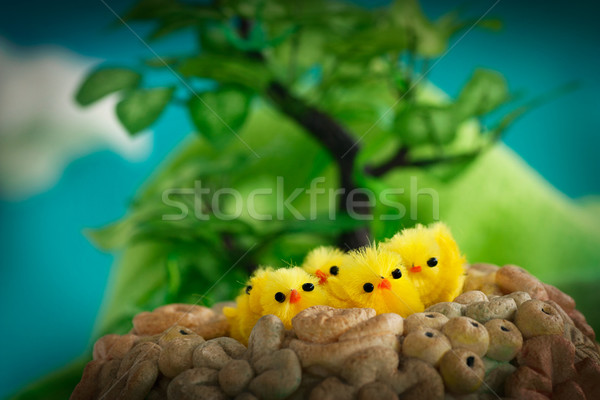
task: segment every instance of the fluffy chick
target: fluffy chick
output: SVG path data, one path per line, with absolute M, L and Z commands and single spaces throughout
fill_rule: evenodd
M 280 318 L 286 328 L 291 329 L 291 321 L 293 317 L 301 311 L 309 307 L 317 305 L 329 305 L 327 293 L 319 284 L 319 280 L 315 277 L 310 275 L 298 266 L 291 268 L 283 268 L 267 272 L 264 278 L 256 288 L 260 293 L 260 303 L 262 310 L 262 315 L 272 314 Z
M 308 273 L 317 277 L 320 284 L 324 284 L 330 276 L 337 276 L 341 265 L 344 259 L 345 253 L 339 249 L 332 247 L 322 246 L 311 250 L 306 256 L 302 268 Z
M 255 287 L 261 283 L 265 275 L 273 269 L 270 268 L 259 268 L 246 283 L 246 286 L 241 290 L 239 295 L 235 298 L 236 307 L 224 307 L 223 312 L 229 321 L 230 327 L 230 336 L 235 339 L 246 345 L 252 329 L 258 320 L 263 314 L 260 305 L 260 296 L 259 291 Z
M 330 279 L 331 290 L 346 303 L 345 307 L 355 307 L 372 308 L 376 310 L 377 314 L 388 313 L 397 313 L 404 317 L 416 312 L 424 311 L 424 307 L 420 300 L 418 293 L 410 281 L 406 278 L 406 272 L 401 259 L 397 254 L 375 247 L 366 247 L 348 254 L 344 264 L 344 274 Z
M 319 279 L 319 283 L 329 295 L 329 302 L 331 306 L 339 308 L 345 307 L 345 303 L 342 299 L 338 298 L 332 290 L 329 281 L 330 277 L 334 279 L 342 273 L 344 261 L 347 255 L 342 251 L 333 247 L 322 246 L 311 250 L 306 256 L 301 268 L 311 275 Z
M 441 302 L 452 301 L 460 292 L 463 286 L 466 260 L 461 254 L 457 244 L 447 226 L 442 223 L 436 223 L 428 227 L 418 224 L 415 228 L 402 230 L 386 242 L 383 246 L 388 250 L 393 251 L 401 256 L 408 270 L 408 277 L 417 289 L 425 307 Z

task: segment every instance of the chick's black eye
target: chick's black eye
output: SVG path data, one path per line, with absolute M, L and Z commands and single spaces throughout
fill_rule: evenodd
M 302 285 L 302 289 L 307 292 L 309 292 L 313 290 L 314 289 L 314 285 L 311 283 L 305 283 Z
M 365 283 L 363 286 L 364 291 L 368 293 L 372 292 L 374 289 L 374 285 L 371 283 Z
M 335 276 L 338 275 L 339 271 L 339 267 L 335 266 L 332 266 L 329 271 L 330 271 L 330 274 Z
M 248 294 L 249 294 L 252 289 L 252 287 L 253 286 L 249 285 L 245 288 L 245 293 Z
M 433 257 L 427 261 L 427 265 L 430 267 L 435 267 L 438 263 L 438 262 L 437 258 Z
M 402 274 L 399 268 L 396 269 L 392 271 L 392 276 L 394 279 L 398 279 L 401 278 Z
M 275 300 L 280 303 L 283 303 L 285 301 L 286 297 L 282 292 L 277 292 L 275 295 Z

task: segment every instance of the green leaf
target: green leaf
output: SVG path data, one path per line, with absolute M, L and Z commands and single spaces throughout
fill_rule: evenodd
M 92 104 L 105 96 L 114 92 L 135 88 L 139 85 L 141 78 L 140 74 L 129 69 L 121 68 L 102 68 L 94 71 L 86 78 L 78 90 L 75 97 L 78 104 L 85 106 Z
M 194 17 L 190 16 L 183 15 L 179 15 L 174 17 L 166 18 L 153 30 L 148 39 L 154 40 L 158 39 L 178 31 L 195 26 L 199 22 Z
M 213 79 L 220 83 L 238 85 L 260 92 L 264 90 L 271 80 L 271 74 L 263 63 L 249 59 L 245 57 L 232 55 L 209 55 L 190 58 L 184 61 L 179 71 L 186 76 L 193 76 L 203 78 Z
M 435 26 L 445 37 L 449 38 L 464 30 L 476 27 L 493 31 L 498 31 L 502 29 L 502 21 L 496 18 L 487 18 L 482 20 L 471 18 L 461 19 L 460 14 L 458 10 L 453 10 L 443 15 L 435 21 Z
M 234 137 L 236 133 L 243 125 L 248 115 L 251 101 L 251 95 L 246 89 L 239 87 L 228 86 L 220 88 L 216 91 L 203 93 L 200 97 L 194 96 L 189 100 L 188 107 L 192 120 L 202 136 L 208 139 L 211 144 L 218 148 L 222 148 L 226 144 Z
M 454 110 L 448 106 L 410 106 L 397 114 L 394 124 L 394 128 L 402 139 L 404 144 L 410 146 L 416 146 L 426 144 L 431 144 L 439 146 L 450 143 L 455 138 L 459 121 L 457 120 Z
M 446 50 L 448 42 L 448 37 L 431 22 L 423 12 L 419 4 L 416 0 L 395 0 L 391 8 L 391 16 L 397 30 L 406 36 L 407 43 L 407 47 L 414 50 L 417 54 L 427 57 L 433 57 L 438 56 Z
M 228 40 L 226 33 L 226 29 L 220 24 L 203 24 L 199 27 L 198 38 L 203 53 L 220 54 L 225 54 L 235 50 Z
M 373 58 L 378 57 L 388 52 L 392 51 L 397 53 L 405 49 L 407 45 L 407 40 L 405 32 L 393 26 L 380 26 L 376 25 L 368 29 L 359 30 L 353 34 L 330 41 L 327 45 L 327 50 L 337 55 L 342 59 L 346 61 L 367 61 Z
M 493 110 L 506 102 L 510 99 L 507 83 L 503 76 L 499 73 L 494 71 L 483 69 L 477 69 L 462 90 L 456 102 L 457 114 L 462 120 L 472 116 L 477 116 L 485 114 Z
M 150 126 L 160 115 L 171 99 L 175 88 L 156 88 L 154 89 L 140 89 L 128 94 L 126 97 L 117 104 L 116 111 L 118 118 L 130 134 L 134 134 Z
M 95 246 L 104 251 L 113 251 L 124 247 L 128 242 L 135 231 L 134 222 L 128 219 L 124 219 L 124 220 L 116 222 L 99 229 L 86 229 L 84 232 L 86 236 Z

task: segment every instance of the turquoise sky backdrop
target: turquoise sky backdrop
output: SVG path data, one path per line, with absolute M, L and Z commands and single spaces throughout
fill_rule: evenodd
M 156 167 L 191 129 L 182 111 L 170 108 L 155 127 L 153 150 L 145 161 L 132 163 L 109 151 L 98 152 L 70 163 L 57 185 L 47 191 L 20 202 L 0 201 L 0 311 L 2 326 L 0 337 L 4 349 L 0 358 L 0 398 L 28 381 L 69 361 L 81 353 L 87 345 L 102 298 L 113 257 L 95 250 L 81 233 L 84 228 L 101 226 L 122 216 L 130 198 Z M 453 96 L 476 67 L 482 66 L 503 72 L 513 89 L 535 96 L 575 79 L 583 85 L 581 89 L 529 113 L 508 132 L 504 141 L 561 191 L 574 198 L 600 193 L 599 162 L 597 156 L 600 139 L 600 26 L 597 22 L 598 6 L 592 2 L 572 1 L 567 4 L 559 2 L 501 0 L 489 14 L 504 19 L 505 28 L 500 34 L 473 30 L 437 65 L 430 75 L 432 81 Z M 48 2 L 36 0 L 4 4 L 0 17 L 0 37 L 25 48 L 49 44 L 64 47 L 82 55 L 108 61 L 112 64 L 128 63 L 150 56 L 149 52 L 128 30 L 108 28 L 114 17 L 100 1 L 80 1 Z M 183 35 L 179 38 L 152 44 L 156 51 L 163 55 L 193 46 Z M 423 6 L 431 17 L 449 10 L 452 1 L 424 1 Z M 484 13 L 494 1 L 473 2 L 470 13 L 476 17 Z M 107 1 L 118 12 L 124 11 L 130 2 Z M 371 5 L 385 3 L 362 1 Z M 146 29 L 135 26 L 142 34 Z M 158 80 L 170 78 L 159 75 Z

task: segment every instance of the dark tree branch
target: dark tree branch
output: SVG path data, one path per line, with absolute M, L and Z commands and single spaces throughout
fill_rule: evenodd
M 464 153 L 447 156 L 442 156 L 422 159 L 412 160 L 408 158 L 408 148 L 402 147 L 390 160 L 376 167 L 370 166 L 366 166 L 366 172 L 371 175 L 377 177 L 384 175 L 392 170 L 396 168 L 402 167 L 406 168 L 411 167 L 425 167 L 433 165 L 457 162 L 470 160 L 480 154 L 483 150 L 483 148 Z
M 340 124 L 328 115 L 314 107 L 306 104 L 303 100 L 295 96 L 284 86 L 277 82 L 272 82 L 267 90 L 267 95 L 283 113 L 295 121 L 304 128 L 328 150 L 339 166 L 341 188 L 345 190 L 340 200 L 340 209 L 349 213 L 354 213 L 367 216 L 371 211 L 369 206 L 364 206 L 368 199 L 365 193 L 358 192 L 353 178 L 354 164 L 359 148 L 354 142 L 351 134 Z M 356 248 L 369 244 L 369 231 L 365 227 L 355 231 L 341 236 L 341 244 Z
M 244 39 L 248 39 L 251 31 L 252 29 L 253 22 L 250 20 L 246 18 L 240 18 L 238 30 L 240 37 Z
M 367 195 L 363 192 L 358 191 L 353 178 L 354 164 L 359 148 L 354 142 L 352 135 L 343 126 L 328 115 L 314 107 L 307 104 L 301 99 L 293 95 L 288 88 L 278 82 L 271 82 L 266 91 L 266 96 L 271 99 L 280 111 L 295 121 L 323 145 L 334 158 L 339 167 L 340 179 L 340 185 L 343 190 L 339 206 L 341 210 L 351 214 L 369 215 L 371 211 L 370 207 L 364 205 L 369 201 Z M 342 234 L 339 240 L 341 246 L 356 248 L 368 245 L 370 240 L 370 232 L 368 228 L 360 228 L 353 231 Z M 242 38 L 247 38 L 252 27 L 252 21 L 242 18 L 240 22 L 239 32 Z M 259 52 L 247 52 L 248 57 L 258 60 L 265 61 L 264 55 Z
M 407 162 L 408 148 L 406 147 L 401 147 L 395 155 L 391 159 L 380 165 L 375 167 L 371 166 L 367 166 L 365 170 L 369 174 L 376 177 L 381 176 L 385 174 L 396 167 L 405 166 Z

